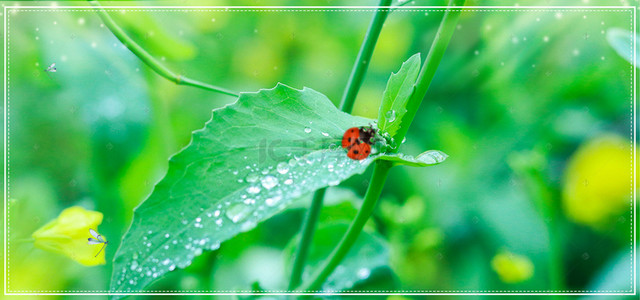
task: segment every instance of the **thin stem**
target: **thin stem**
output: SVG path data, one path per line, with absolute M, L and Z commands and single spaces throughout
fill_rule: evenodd
M 417 81 L 414 87 L 414 91 L 410 99 L 407 104 L 407 112 L 402 120 L 401 126 L 396 135 L 395 139 L 399 141 L 403 140 L 407 132 L 430 85 L 441 60 L 447 48 L 457 24 L 462 10 L 461 8 L 456 8 L 452 9 L 448 8 L 445 13 L 439 27 L 434 40 L 419 74 Z M 464 5 L 465 0 L 450 0 L 448 6 L 460 6 Z
M 302 230 L 302 236 L 297 251 L 290 281 L 288 289 L 291 290 L 298 286 L 302 280 L 302 273 L 304 269 L 305 262 L 313 237 L 319 214 L 322 207 L 324 196 L 327 188 L 323 188 L 316 191 L 313 197 L 312 202 L 305 219 Z
M 357 94 L 362 83 L 372 55 L 386 17 L 389 11 L 385 9 L 379 9 L 375 14 L 365 36 L 354 65 L 348 82 L 345 88 L 340 106 L 342 112 L 351 113 Z M 315 192 L 309 209 L 303 223 L 301 239 L 296 251 L 292 272 L 288 288 L 291 290 L 298 286 L 301 282 L 309 247 L 310 247 L 315 230 L 318 216 L 323 205 L 323 199 L 327 188 L 322 188 Z M 392 0 L 381 0 L 379 6 L 388 6 Z
M 318 272 L 313 276 L 311 281 L 303 285 L 301 290 L 306 291 L 314 291 L 320 289 L 324 282 L 346 255 L 356 241 L 365 224 L 371 215 L 374 209 L 387 177 L 389 171 L 392 166 L 390 162 L 378 160 L 375 163 L 372 177 L 365 196 L 362 206 L 345 234 L 338 245 L 330 255 Z
M 300 290 L 311 291 L 320 289 L 324 282 L 346 255 L 355 242 L 364 225 L 372 213 L 378 198 L 384 185 L 389 169 L 393 166 L 388 161 L 375 161 L 375 165 L 371 180 L 367 190 L 363 204 L 356 217 L 338 245 L 331 254 L 324 264 L 308 283 L 303 284 Z M 404 137 L 413 119 L 420 104 L 426 93 L 453 33 L 460 15 L 460 10 L 447 10 L 444 15 L 434 41 L 430 49 L 424 64 L 419 75 L 415 88 L 407 108 L 408 112 L 403 119 L 403 124 L 398 135 L 400 140 Z M 460 5 L 464 4 L 464 0 L 451 0 L 449 5 Z
M 389 12 L 389 9 L 378 9 L 365 36 L 364 41 L 361 47 L 352 70 L 345 92 L 341 101 L 341 109 L 346 112 L 351 112 L 357 95 L 363 81 L 380 33 L 383 25 Z M 378 6 L 389 6 L 392 0 L 381 0 Z
M 142 61 L 159 75 L 179 85 L 183 85 L 192 86 L 219 93 L 235 97 L 239 96 L 238 94 L 229 90 L 191 79 L 175 73 L 163 65 L 139 45 L 119 27 L 104 9 L 100 5 L 97 1 L 89 1 L 90 4 L 95 7 L 95 11 L 104 23 L 117 38 Z
M 549 239 L 549 279 L 551 286 L 551 290 L 558 291 L 564 290 L 564 270 L 562 257 L 563 251 L 562 237 L 560 231 L 560 219 L 559 208 L 553 198 L 553 193 L 550 191 L 543 174 L 539 171 L 530 173 L 533 189 L 538 189 L 539 193 L 530 193 L 537 196 L 537 200 L 542 217 L 547 222 L 546 227 Z

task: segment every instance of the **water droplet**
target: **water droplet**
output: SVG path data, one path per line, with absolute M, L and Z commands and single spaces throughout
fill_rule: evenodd
M 368 278 L 370 276 L 371 272 L 368 268 L 362 268 L 358 270 L 357 275 L 360 280 L 362 280 Z
M 326 137 L 329 137 L 329 134 L 325 132 L 321 132 L 322 135 Z
M 305 127 L 304 130 L 305 133 L 309 133 L 313 130 L 309 127 Z
M 286 179 L 284 182 L 284 184 L 289 185 L 293 183 L 293 180 L 291 179 Z
M 340 180 L 332 180 L 334 181 L 329 181 L 328 184 L 330 186 L 337 186 L 340 182 Z
M 282 199 L 282 196 L 278 195 L 271 198 L 269 198 L 265 200 L 265 204 L 268 206 L 274 206 L 278 204 Z
M 164 236 L 166 237 L 164 238 L 169 238 L 170 236 L 169 232 L 168 234 L 167 232 Z
M 289 165 L 287 163 L 283 162 L 282 162 L 277 165 L 277 172 L 281 174 L 286 174 L 289 170 Z
M 171 271 L 175 270 L 176 266 L 173 264 L 169 266 L 168 270 Z
M 247 192 L 251 194 L 255 194 L 259 193 L 261 189 L 257 186 L 252 186 L 248 188 L 247 187 Z
M 171 260 L 167 258 L 168 259 L 163 260 L 162 263 L 164 265 L 168 265 L 171 261 Z
M 202 218 L 198 217 L 194 220 L 199 223 L 200 221 L 201 223 L 201 219 Z
M 266 189 L 270 189 L 274 187 L 278 184 L 278 180 L 276 177 L 269 175 L 267 176 L 265 176 L 261 181 L 262 186 L 266 188 Z
M 391 123 L 392 122 L 394 122 L 396 118 L 396 112 L 394 110 L 390 110 L 386 112 L 385 115 L 386 120 Z
M 217 210 L 214 212 L 214 216 L 217 217 L 220 215 L 220 210 Z
M 248 175 L 247 174 L 246 180 L 248 183 L 252 183 L 256 182 L 259 178 L 259 175 L 253 172 Z
M 250 207 L 240 203 L 239 203 L 232 206 L 226 211 L 226 215 L 232 222 L 236 223 L 244 219 L 249 215 L 251 211 Z

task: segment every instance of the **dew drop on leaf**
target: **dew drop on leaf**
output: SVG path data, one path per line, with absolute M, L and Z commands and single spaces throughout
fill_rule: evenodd
M 282 196 L 278 195 L 271 198 L 269 198 L 265 200 L 265 204 L 268 206 L 274 206 L 278 204 L 282 199 Z
M 248 183 L 252 183 L 256 182 L 259 178 L 258 174 L 252 172 L 248 176 L 247 174 L 246 180 Z
M 368 268 L 362 268 L 358 270 L 357 275 L 360 280 L 361 280 L 365 279 L 369 277 L 371 272 Z
M 269 175 L 268 175 L 263 178 L 262 178 L 261 182 L 262 186 L 269 190 L 270 189 L 274 187 L 278 184 L 278 180 L 276 177 Z
M 226 215 L 232 222 L 236 223 L 240 221 L 245 219 L 250 213 L 251 211 L 250 207 L 247 206 L 243 204 L 239 203 L 232 206 L 226 211 Z
M 259 193 L 261 189 L 259 187 L 255 186 L 250 186 L 252 187 L 247 188 L 247 192 L 251 194 L 255 194 Z
M 283 162 L 282 162 L 277 165 L 277 172 L 281 174 L 286 174 L 289 170 L 289 165 L 287 163 Z
M 396 112 L 394 110 L 390 110 L 386 112 L 385 117 L 388 122 L 394 122 L 396 118 Z
M 313 130 L 309 127 L 305 127 L 304 130 L 305 133 L 309 133 Z

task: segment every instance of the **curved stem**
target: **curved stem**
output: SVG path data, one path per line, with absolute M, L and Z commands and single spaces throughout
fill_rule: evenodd
M 375 162 L 372 177 L 365 196 L 362 206 L 345 234 L 337 246 L 323 265 L 307 284 L 302 285 L 301 290 L 308 292 L 320 289 L 323 283 L 339 264 L 349 251 L 357 239 L 365 224 L 371 215 L 374 209 L 383 187 L 392 164 L 386 161 L 379 160 Z
M 310 291 L 320 289 L 324 282 L 337 266 L 347 253 L 357 238 L 367 220 L 373 211 L 376 202 L 379 197 L 387 175 L 392 164 L 385 161 L 377 161 L 374 170 L 365 198 L 363 205 L 346 233 L 343 237 L 338 246 L 331 254 L 329 258 L 310 282 L 303 285 L 301 290 Z M 398 134 L 400 140 L 404 138 L 421 102 L 425 95 L 446 49 L 457 24 L 461 10 L 447 10 L 439 27 L 434 41 L 431 46 L 421 70 L 413 93 L 407 107 L 408 112 L 403 119 L 403 124 Z M 458 6 L 464 4 L 464 0 L 451 0 L 448 6 Z
M 120 28 L 109 15 L 100 5 L 97 1 L 89 1 L 90 4 L 95 7 L 95 11 L 112 33 L 136 56 L 159 75 L 179 85 L 183 85 L 192 86 L 219 93 L 235 97 L 239 96 L 238 94 L 229 90 L 188 78 L 182 75 L 176 74 L 165 66 L 163 65 L 139 45 Z
M 351 73 L 350 78 L 344 91 L 340 107 L 343 112 L 351 113 L 358 92 L 361 85 L 378 38 L 389 11 L 385 9 L 381 10 L 377 10 L 365 36 Z M 302 280 L 302 276 L 309 248 L 311 244 L 315 230 L 318 216 L 323 205 L 323 199 L 327 188 L 322 188 L 315 192 L 309 209 L 303 223 L 301 239 L 296 251 L 292 272 L 288 288 L 290 290 L 298 286 Z M 392 0 L 381 0 L 379 6 L 388 6 Z
M 430 85 L 441 60 L 447 48 L 457 24 L 462 9 L 458 8 L 450 9 L 448 7 L 440 24 L 434 40 L 431 46 L 417 79 L 413 93 L 407 104 L 407 112 L 402 119 L 402 125 L 396 135 L 395 139 L 399 141 L 403 140 L 407 132 Z M 464 5 L 465 0 L 450 0 L 448 6 L 460 6 Z

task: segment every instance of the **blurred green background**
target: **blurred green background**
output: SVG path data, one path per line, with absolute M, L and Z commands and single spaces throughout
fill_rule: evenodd
M 430 168 L 394 167 L 366 232 L 378 240 L 377 248 L 345 261 L 343 273 L 359 276 L 351 282 L 342 282 L 345 288 L 377 290 L 505 291 L 524 290 L 629 291 L 632 283 L 632 199 L 631 96 L 633 66 L 617 54 L 605 37 L 612 27 L 633 31 L 631 10 L 484 10 L 465 11 L 407 138 L 403 152 L 413 154 L 436 148 L 450 155 L 446 163 Z M 132 209 L 143 200 L 166 171 L 168 157 L 189 143 L 191 131 L 198 129 L 210 118 L 210 111 L 235 101 L 232 97 L 174 84 L 157 75 L 125 48 L 90 9 L 20 11 L 8 16 L 9 60 L 9 241 L 25 239 L 67 207 L 78 205 L 105 214 L 99 230 L 110 242 L 105 266 L 85 267 L 65 257 L 39 250 L 28 243 L 10 243 L 10 291 L 107 290 L 112 258 L 132 218 Z M 221 11 L 124 10 L 111 16 L 141 45 L 175 72 L 236 91 L 255 91 L 282 82 L 295 88 L 311 87 L 338 103 L 372 14 L 371 10 L 305 11 Z M 191 266 L 160 280 L 150 288 L 168 290 L 211 290 L 284 289 L 288 280 L 291 249 L 308 203 L 307 197 L 277 216 L 196 259 Z M 384 26 L 353 113 L 375 119 L 387 78 L 413 53 L 426 54 L 443 13 L 437 10 L 407 9 L 391 13 Z M 371 174 L 363 174 L 329 190 L 311 263 L 324 257 L 339 240 L 340 233 L 354 216 Z M 187 2 L 105 2 L 104 5 L 183 5 Z M 304 2 L 308 5 L 377 4 L 373 1 Z M 358 270 L 357 258 L 376 262 L 373 270 Z M 215 5 L 266 5 L 261 1 L 232 1 Z M 50 76 L 42 70 L 55 61 L 58 71 Z M 300 5 L 299 1 L 281 1 L 270 5 Z M 529 1 L 521 5 L 547 5 L 547 1 Z M 433 1 L 417 5 L 442 5 L 445 1 Z M 84 2 L 56 3 L 60 5 L 88 5 Z M 598 4 L 620 5 L 619 1 Z

